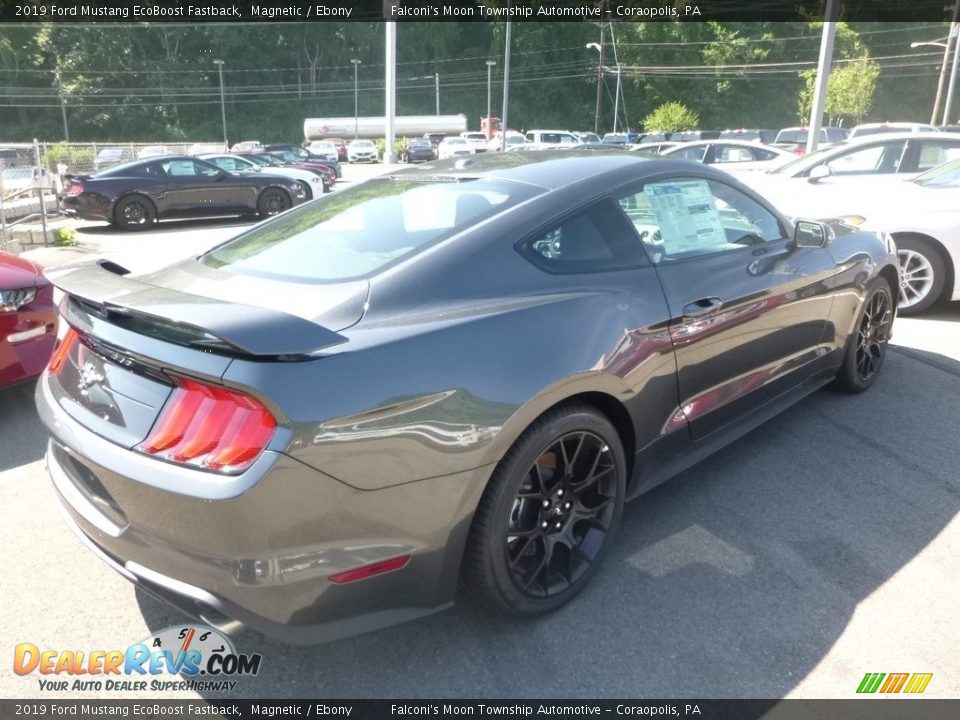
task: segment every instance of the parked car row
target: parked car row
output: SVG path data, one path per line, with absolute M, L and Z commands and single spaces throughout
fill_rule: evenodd
M 228 171 L 211 162 L 194 156 L 173 155 L 127 163 L 92 175 L 70 175 L 63 202 L 66 213 L 90 220 L 103 220 L 126 230 L 143 230 L 159 219 L 226 215 L 257 216 L 266 217 L 280 213 L 309 199 L 302 180 L 280 174 Z

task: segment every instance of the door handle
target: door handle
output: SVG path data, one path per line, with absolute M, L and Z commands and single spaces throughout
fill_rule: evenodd
M 686 318 L 693 318 L 707 314 L 722 307 L 722 300 L 718 297 L 707 297 L 689 303 L 683 307 L 683 316 Z

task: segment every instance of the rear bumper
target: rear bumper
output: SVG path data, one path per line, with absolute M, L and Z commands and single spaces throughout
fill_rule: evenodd
M 281 453 L 273 453 L 271 468 L 257 483 L 237 496 L 211 500 L 173 492 L 143 483 L 124 474 L 125 458 L 134 452 L 108 442 L 79 425 L 55 404 L 45 375 L 38 384 L 37 399 L 41 417 L 53 433 L 45 460 L 66 520 L 94 552 L 131 582 L 185 612 L 231 632 L 245 625 L 290 644 L 305 644 L 328 641 L 413 619 L 445 608 L 453 603 L 463 548 L 472 514 L 492 467 L 373 491 L 357 491 Z M 329 575 L 408 553 L 412 559 L 401 569 L 348 584 L 331 583 Z
M 66 196 L 62 198 L 62 204 L 64 211 L 68 214 L 76 216 L 82 219 L 91 220 L 111 220 L 111 202 L 106 198 L 99 195 L 93 198 L 82 198 L 79 196 Z

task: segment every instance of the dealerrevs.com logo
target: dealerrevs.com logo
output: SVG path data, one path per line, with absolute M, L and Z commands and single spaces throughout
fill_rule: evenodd
M 183 690 L 206 691 L 233 691 L 241 677 L 259 674 L 262 658 L 260 654 L 239 654 L 227 636 L 211 627 L 190 625 L 170 627 L 122 650 L 70 650 L 42 649 L 31 643 L 20 643 L 15 646 L 13 669 L 20 676 L 39 674 L 38 682 L 40 691 L 160 691 Z

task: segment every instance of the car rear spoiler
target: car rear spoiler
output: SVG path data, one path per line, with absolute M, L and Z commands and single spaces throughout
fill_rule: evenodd
M 216 351 L 217 341 L 228 347 L 220 349 L 251 356 L 266 357 L 302 355 L 345 342 L 345 337 L 309 320 L 277 310 L 211 298 L 151 285 L 124 276 L 129 272 L 114 262 L 102 261 L 50 276 L 51 282 L 71 298 L 79 300 L 84 309 L 119 325 L 135 323 L 138 332 L 148 334 L 152 325 L 158 331 L 167 328 L 162 338 L 169 341 L 169 329 L 172 324 L 188 337 L 191 330 L 197 340 L 188 344 L 196 346 L 204 344 L 202 339 L 215 341 L 208 348 Z

